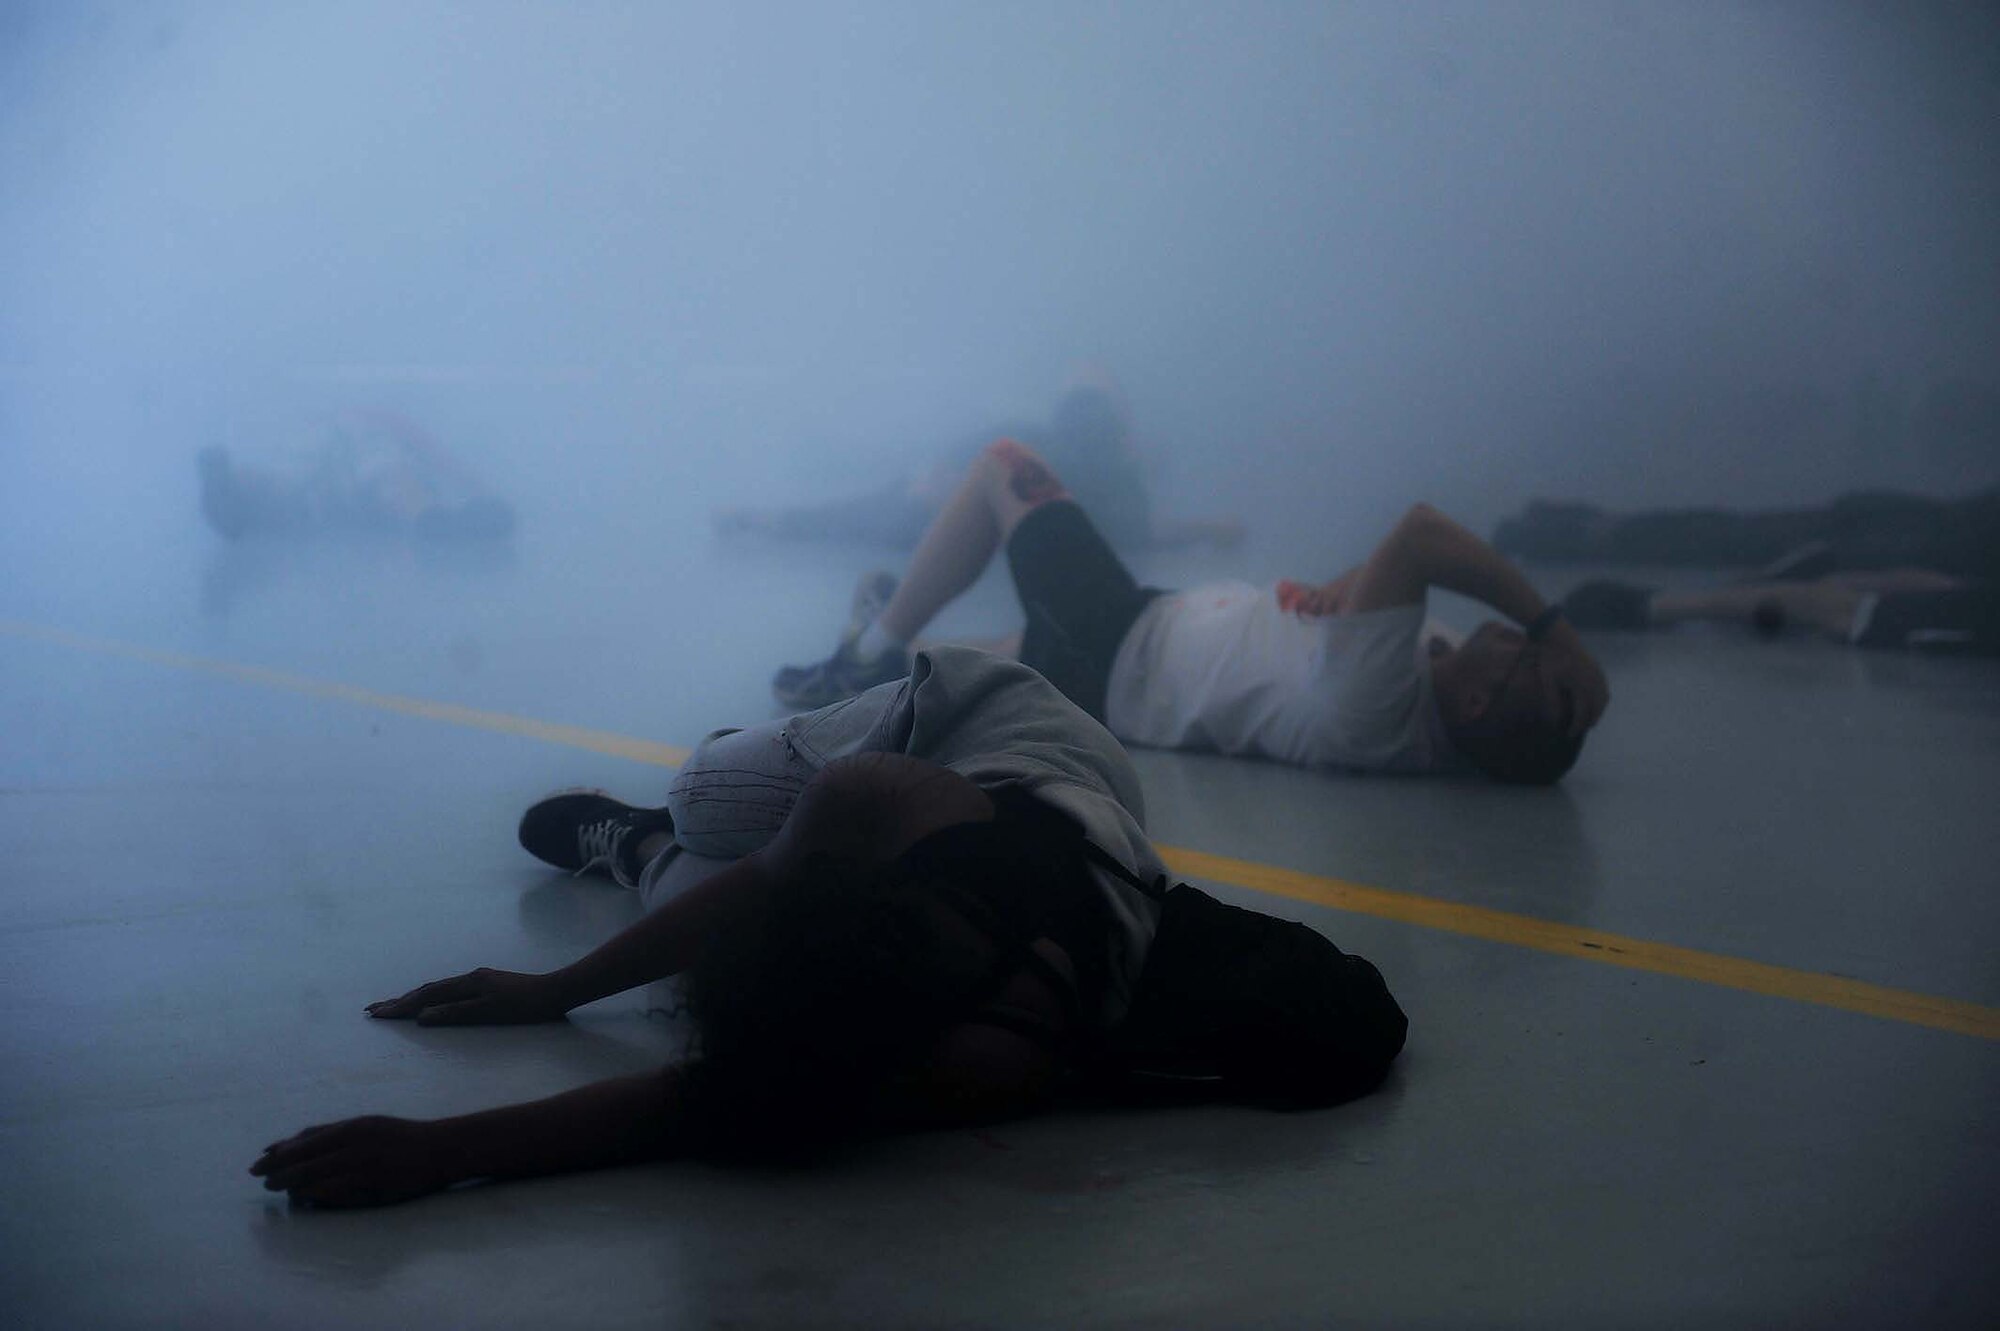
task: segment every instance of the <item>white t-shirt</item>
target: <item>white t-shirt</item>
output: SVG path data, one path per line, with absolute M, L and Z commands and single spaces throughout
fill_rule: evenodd
M 1442 624 L 1427 623 L 1422 603 L 1351 614 L 1316 617 L 1282 609 L 1277 588 L 1230 582 L 1204 586 L 1155 599 L 1128 631 L 1110 672 L 1106 712 L 1109 730 L 1129 743 L 1257 756 L 1300 765 L 1397 772 L 1427 772 L 1458 768 L 1463 762 L 1447 738 L 1433 691 L 1427 642 L 1435 634 L 1454 637 Z

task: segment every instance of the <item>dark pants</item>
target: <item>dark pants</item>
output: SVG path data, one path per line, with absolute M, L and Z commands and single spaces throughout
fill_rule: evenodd
M 1072 702 L 1102 723 L 1111 668 L 1122 642 L 1141 612 L 1162 591 L 1140 587 L 1080 506 L 1069 500 L 1049 500 L 1017 523 L 1007 548 L 1010 570 L 1026 616 L 1020 659 L 1057 687 Z

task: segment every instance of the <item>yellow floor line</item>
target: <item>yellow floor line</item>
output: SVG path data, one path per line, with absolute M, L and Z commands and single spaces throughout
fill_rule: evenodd
M 0 620 L 0 633 L 176 668 L 211 674 L 265 686 L 453 724 L 499 732 L 663 766 L 678 767 L 689 755 L 689 749 L 608 732 L 551 723 L 407 696 L 379 692 L 339 683 L 216 659 L 194 656 L 10 620 Z
M 1695 980 L 1714 985 L 1807 1002 L 1988 1039 L 2000 1039 L 2000 1010 L 1970 1002 L 1911 992 L 1839 976 L 1794 969 L 1398 891 L 1392 891 L 1203 852 L 1162 846 L 1161 854 L 1175 874 L 1225 883 L 1322 906 L 1608 964 Z
M 1873 984 L 1844 977 L 1794 969 L 1341 880 L 1187 849 L 1159 846 L 1163 858 L 1176 874 L 1235 886 L 1331 908 L 1627 968 L 1646 971 L 1993 1040 L 2000 1039 L 2000 1009 Z M 690 752 L 685 748 L 598 731 L 371 690 L 238 663 L 183 654 L 16 621 L 0 620 L 0 634 L 132 659 L 453 724 L 498 732 L 668 767 L 680 766 Z

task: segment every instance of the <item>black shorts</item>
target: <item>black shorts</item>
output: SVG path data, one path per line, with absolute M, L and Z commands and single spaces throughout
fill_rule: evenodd
M 1855 643 L 1861 647 L 1910 648 L 1978 655 L 2000 655 L 2000 587 L 1985 583 L 1970 583 L 1960 587 L 1933 591 L 1890 592 L 1881 595 Z
M 1103 721 L 1110 671 L 1124 638 L 1141 612 L 1162 590 L 1140 587 L 1081 508 L 1070 500 L 1050 500 L 1023 518 L 1010 537 L 1007 549 L 1009 565 L 1026 617 L 1020 659 L 1051 682 L 1069 699 L 1099 721 Z

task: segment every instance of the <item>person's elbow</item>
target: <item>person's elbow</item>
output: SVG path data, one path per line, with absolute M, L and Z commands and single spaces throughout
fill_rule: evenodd
M 1391 532 L 1388 543 L 1394 551 L 1409 567 L 1419 572 L 1428 570 L 1451 524 L 1443 512 L 1427 502 L 1417 501 L 1407 509 Z
M 1407 538 L 1421 540 L 1432 537 L 1439 531 L 1445 528 L 1449 521 L 1440 509 L 1424 501 L 1416 501 L 1406 510 L 1397 524 L 1397 532 Z
M 1449 522 L 1438 509 L 1421 501 L 1409 507 L 1357 572 L 1341 601 L 1341 612 L 1351 614 L 1421 602 L 1437 568 L 1441 537 Z

